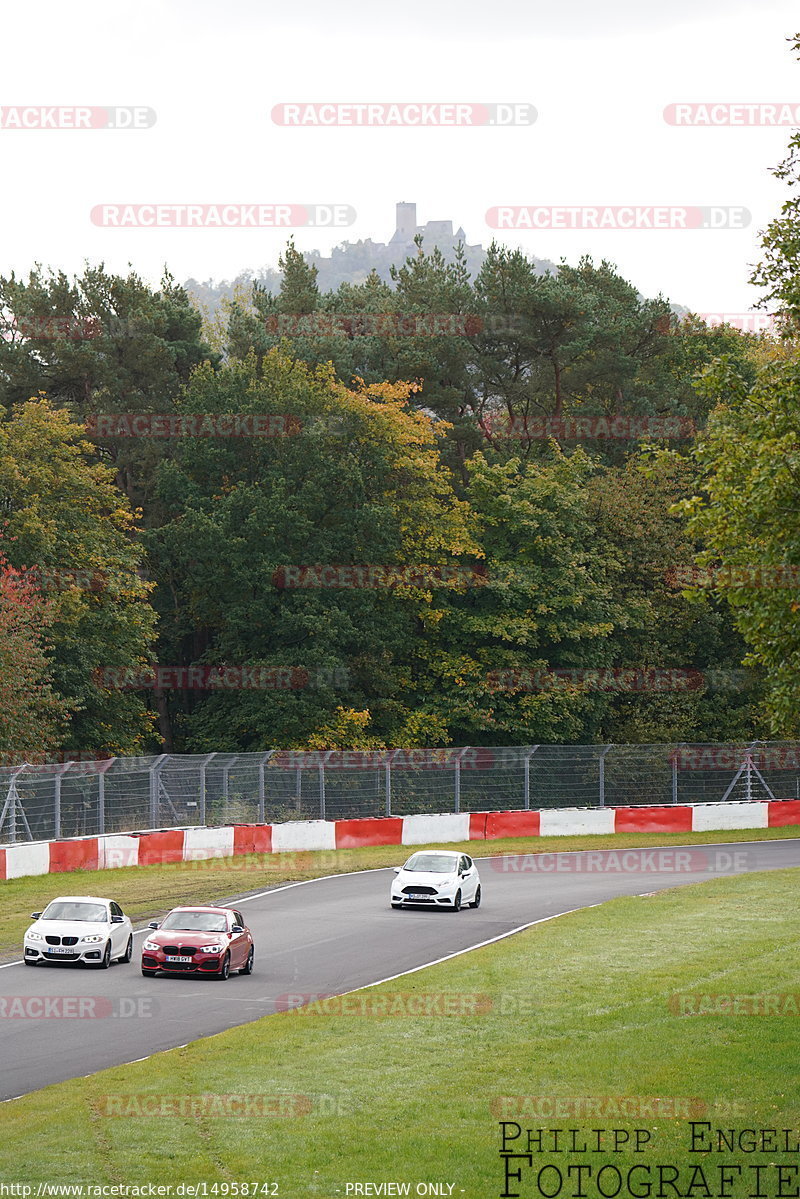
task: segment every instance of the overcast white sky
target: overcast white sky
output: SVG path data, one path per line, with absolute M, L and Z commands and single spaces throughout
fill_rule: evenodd
M 783 156 L 791 128 L 683 128 L 666 125 L 662 109 L 674 101 L 800 103 L 800 70 L 786 40 L 800 25 L 796 0 L 495 0 L 410 0 L 382 9 L 370 0 L 307 0 L 290 6 L 252 0 L 144 0 L 115 2 L 40 0 L 4 10 L 4 61 L 0 105 L 148 105 L 157 111 L 157 124 L 143 131 L 0 131 L 3 160 L 2 224 L 5 247 L 1 270 L 27 271 L 35 261 L 74 272 L 88 259 L 122 272 L 129 263 L 154 283 L 166 262 L 177 278 L 230 278 L 244 268 L 275 265 L 287 233 L 272 230 L 104 229 L 90 223 L 91 207 L 104 203 L 345 203 L 354 206 L 358 219 L 349 229 L 297 229 L 296 245 L 325 252 L 344 239 L 389 240 L 397 200 L 417 201 L 418 220 L 450 219 L 463 226 L 471 243 L 492 241 L 485 214 L 492 205 L 611 204 L 740 205 L 754 218 L 747 230 L 513 232 L 501 239 L 539 256 L 574 261 L 583 253 L 609 258 L 646 295 L 663 294 L 698 311 L 744 312 L 758 297 L 748 282 L 748 264 L 758 259 L 758 231 L 776 214 L 787 192 L 768 172 Z M 509 128 L 282 128 L 270 121 L 274 104 L 291 101 L 526 101 L 539 110 L 536 124 Z

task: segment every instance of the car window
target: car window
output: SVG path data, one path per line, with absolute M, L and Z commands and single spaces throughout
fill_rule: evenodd
M 125 914 L 122 911 L 122 910 L 118 904 L 112 901 L 110 905 L 111 915 L 122 916 Z
M 108 914 L 105 905 L 87 902 L 63 901 L 52 901 L 43 912 L 41 919 L 46 920 L 67 920 L 83 922 L 107 922 Z
M 236 922 L 240 924 L 242 927 L 246 927 L 246 923 L 243 917 L 240 912 L 234 910 L 234 915 Z
M 465 863 L 467 869 L 471 869 L 473 865 L 473 861 L 470 857 L 465 855 L 464 859 Z
M 422 852 L 414 855 L 405 863 L 404 870 L 414 872 L 453 873 L 457 868 L 457 860 L 456 856 L 429 852 Z
M 208 932 L 224 932 L 228 931 L 227 918 L 223 913 L 217 915 L 212 913 L 194 912 L 178 912 L 172 911 L 161 924 L 160 929 L 166 930 L 175 929 L 187 931 Z

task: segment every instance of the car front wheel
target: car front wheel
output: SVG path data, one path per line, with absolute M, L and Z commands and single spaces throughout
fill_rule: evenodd
M 480 884 L 476 890 L 474 898 L 472 902 L 471 906 L 476 909 L 480 907 L 481 899 L 481 889 Z
M 240 974 L 249 975 L 253 973 L 254 959 L 254 949 L 251 945 L 248 955 L 247 960 L 244 966 L 240 971 Z
M 125 952 L 118 960 L 123 963 L 128 963 L 132 960 L 133 946 L 133 941 L 132 936 L 129 936 Z
M 101 969 L 108 969 L 111 962 L 111 943 L 109 940 L 106 944 L 102 959 L 98 966 Z
M 460 889 L 459 889 L 454 897 L 453 908 L 454 911 L 460 911 L 462 902 L 462 893 Z
M 230 971 L 230 954 L 226 953 L 223 959 L 219 973 L 217 976 L 219 980 L 223 981 L 228 979 Z

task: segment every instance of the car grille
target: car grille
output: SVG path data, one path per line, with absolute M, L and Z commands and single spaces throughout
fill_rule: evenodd
M 192 959 L 188 959 L 183 962 L 168 962 L 164 964 L 162 968 L 167 971 L 171 971 L 192 970 L 196 969 L 196 965 Z
M 194 947 L 165 946 L 161 948 L 165 954 L 172 955 L 179 955 L 192 956 L 199 951 Z
M 55 946 L 61 945 L 68 946 L 77 944 L 78 940 L 77 936 L 66 936 L 62 938 L 54 935 L 49 935 L 45 937 L 47 944 Z
M 79 959 L 79 953 L 61 954 L 48 954 L 46 950 L 44 956 L 54 961 L 71 961 Z
M 415 894 L 433 896 L 437 894 L 437 889 L 429 886 L 412 886 L 403 888 L 403 894 Z

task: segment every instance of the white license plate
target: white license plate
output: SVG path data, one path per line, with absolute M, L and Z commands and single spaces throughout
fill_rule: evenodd
M 427 900 L 431 898 L 431 896 L 425 894 L 419 893 L 411 893 L 406 897 L 411 900 Z
M 164 959 L 168 962 L 181 962 L 192 961 L 192 957 L 188 955 L 166 955 Z
M 77 947 L 47 947 L 46 952 L 50 954 L 75 954 L 77 952 Z

